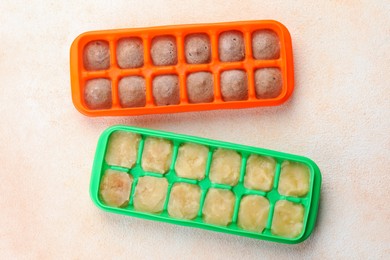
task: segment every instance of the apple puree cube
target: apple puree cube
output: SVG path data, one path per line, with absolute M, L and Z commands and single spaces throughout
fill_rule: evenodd
M 142 168 L 146 171 L 154 172 L 164 174 L 169 170 L 172 158 L 173 150 L 173 145 L 171 141 L 159 138 L 149 137 L 145 140 L 142 158 Z
M 153 213 L 160 213 L 163 209 L 165 201 L 167 195 L 168 183 L 167 179 L 148 176 L 139 177 L 137 185 L 135 189 L 134 199 L 133 200 L 134 208 L 139 211 Z
M 109 138 L 105 159 L 106 163 L 110 165 L 119 166 L 128 168 L 132 168 L 135 164 L 137 159 L 139 143 L 141 139 L 140 135 L 135 133 L 120 131 L 116 131 L 111 134 Z

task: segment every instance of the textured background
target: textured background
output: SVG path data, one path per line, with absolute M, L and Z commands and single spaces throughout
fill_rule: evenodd
M 389 1 L 239 1 L 141 1 L 45 1 L 19 1 L 3 0 L 0 4 L 0 110 L 1 114 L 0 135 L 1 188 L 0 205 L 0 255 L 4 258 L 108 258 L 214 258 L 218 259 L 245 258 L 384 258 L 390 256 L 390 209 L 388 205 L 390 178 L 390 5 Z M 88 187 L 95 146 L 100 133 L 108 126 L 119 123 L 165 130 L 251 145 L 308 156 L 317 162 L 323 173 L 322 197 L 317 227 L 307 241 L 298 245 L 284 245 L 105 213 L 95 207 L 89 198 Z M 296 88 L 291 100 L 279 107 L 116 118 L 87 118 L 76 111 L 71 102 L 69 71 L 69 48 L 74 38 L 84 31 L 104 29 L 192 23 L 233 21 L 252 19 L 275 19 L 285 24 L 292 34 L 295 64 Z

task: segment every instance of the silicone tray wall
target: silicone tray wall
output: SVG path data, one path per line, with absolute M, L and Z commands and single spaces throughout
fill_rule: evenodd
M 261 106 L 273 106 L 282 104 L 291 96 L 294 84 L 292 48 L 290 35 L 286 27 L 277 21 L 267 20 L 260 21 L 246 21 L 210 24 L 179 25 L 143 28 L 97 31 L 84 33 L 75 39 L 71 47 L 70 60 L 72 95 L 74 105 L 80 112 L 88 116 L 119 116 L 164 113 L 221 109 L 231 109 Z M 214 101 L 210 103 L 189 103 L 186 92 L 186 77 L 190 72 L 207 71 L 213 73 L 214 83 Z M 248 79 L 248 99 L 241 101 L 223 101 L 220 88 L 220 75 L 223 70 L 240 69 L 246 71 Z M 118 83 L 121 78 L 132 75 L 145 77 L 146 86 L 146 105 L 143 107 L 121 108 L 118 92 Z M 153 99 L 152 88 L 152 81 L 155 76 L 174 73 L 179 76 L 180 90 L 180 105 L 156 106 Z M 272 67 L 281 69 L 283 85 L 281 93 L 277 98 L 261 99 L 256 98 L 254 82 L 254 73 L 255 69 Z M 144 48 L 144 64 L 141 68 L 129 69 L 120 69 L 116 60 L 116 47 L 119 40 L 127 37 L 138 37 L 142 40 Z M 94 110 L 87 107 L 84 100 L 84 89 L 86 81 L 95 78 L 106 78 L 111 80 L 112 90 L 112 108 Z M 238 62 L 221 62 L 218 57 L 218 38 L 220 33 L 231 30 L 236 30 L 243 33 L 245 44 L 245 60 Z M 252 33 L 264 29 L 268 29 L 274 31 L 280 39 L 280 58 L 271 60 L 254 60 L 252 53 Z M 186 64 L 184 49 L 185 36 L 197 33 L 207 34 L 210 40 L 212 52 L 211 62 L 206 64 Z M 176 65 L 170 66 L 156 66 L 152 63 L 150 53 L 151 42 L 155 36 L 170 35 L 176 37 L 178 61 Z M 108 70 L 87 71 L 83 65 L 83 51 L 88 42 L 102 40 L 109 43 L 110 53 L 110 66 Z
M 160 131 L 124 126 L 115 126 L 106 130 L 101 136 L 98 143 L 93 168 L 90 186 L 91 197 L 95 204 L 100 208 L 107 211 L 146 219 L 157 220 L 181 225 L 201 228 L 216 231 L 245 236 L 260 239 L 292 244 L 301 242 L 307 238 L 311 233 L 316 221 L 318 207 L 320 194 L 321 176 L 319 169 L 314 162 L 307 158 L 268 150 L 207 139 L 176 134 Z M 164 211 L 160 214 L 153 214 L 136 211 L 133 206 L 133 197 L 138 178 L 142 176 L 152 176 L 167 179 L 169 184 L 168 189 L 167 198 L 164 205 Z M 116 131 L 126 131 L 140 134 L 142 138 L 139 147 L 138 158 L 135 166 L 131 169 L 108 165 L 104 160 L 108 141 L 111 134 Z M 182 182 L 200 185 L 201 193 L 201 203 L 197 218 L 193 220 L 183 220 L 170 217 L 167 211 L 170 190 L 173 184 L 178 182 Z M 209 224 L 202 221 L 202 208 L 207 190 L 211 188 L 230 189 L 236 197 L 232 223 L 226 227 Z M 112 169 L 129 173 L 133 176 L 134 180 L 130 198 L 130 202 L 128 206 L 124 208 L 111 207 L 104 204 L 99 196 L 99 188 L 101 179 L 104 173 L 108 169 Z M 175 174 L 174 167 L 177 156 L 178 149 L 181 144 L 190 142 L 205 145 L 209 150 L 206 172 L 206 177 L 201 181 L 190 179 L 180 178 Z M 241 154 L 242 158 L 240 178 L 238 184 L 232 187 L 225 185 L 212 183 L 208 178 L 212 155 L 215 148 L 225 148 L 234 150 Z M 300 204 L 304 206 L 304 218 L 303 229 L 300 235 L 295 238 L 288 238 L 275 235 L 271 233 L 271 229 L 274 205 L 279 200 L 285 200 Z M 170 169 L 168 173 L 164 175 L 142 171 L 141 162 L 144 139 L 149 136 L 164 138 L 172 141 L 174 146 L 173 157 Z M 243 195 L 258 195 L 268 198 L 270 205 L 270 209 L 267 223 L 263 233 L 252 232 L 241 229 L 237 226 L 237 218 L 240 201 Z M 244 187 L 243 183 L 246 161 L 250 154 L 255 154 L 273 157 L 277 163 L 273 187 L 269 192 L 265 192 L 256 190 L 250 190 Z M 303 197 L 291 197 L 280 195 L 277 187 L 279 179 L 281 164 L 285 160 L 302 163 L 310 168 L 310 188 L 308 194 Z

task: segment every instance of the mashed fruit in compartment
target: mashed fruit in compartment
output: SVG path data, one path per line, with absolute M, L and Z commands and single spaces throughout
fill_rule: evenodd
M 203 220 L 207 223 L 224 226 L 226 226 L 231 223 L 233 215 L 234 210 L 235 198 L 234 194 L 229 190 L 210 188 L 205 198 L 203 209 Z
M 256 155 L 252 155 L 247 159 L 246 172 L 244 179 L 244 186 L 249 189 L 252 189 L 266 191 L 271 191 L 273 184 L 276 165 L 276 161 L 272 158 L 263 156 Z
M 304 207 L 300 204 L 293 203 L 285 200 L 281 200 L 276 203 L 274 211 L 273 219 L 272 224 L 271 231 L 273 234 L 289 238 L 294 238 L 301 234 L 303 227 L 304 211 Z
M 111 134 L 107 145 L 107 149 L 105 157 L 106 164 L 130 168 L 132 168 L 135 164 L 137 159 L 138 149 L 139 143 L 141 139 L 140 135 L 135 133 L 120 131 L 116 131 Z
M 149 137 L 145 139 L 144 147 L 142 157 L 142 168 L 146 171 L 154 172 L 164 174 L 169 170 L 172 158 L 173 150 L 173 145 L 171 141 L 159 138 Z
M 109 169 L 105 171 L 100 184 L 100 188 L 99 192 L 103 202 L 109 206 L 118 207 L 124 207 L 128 205 L 133 180 L 132 176 L 126 173 Z
M 310 172 L 309 168 L 305 165 L 300 163 L 286 161 L 282 163 L 278 189 L 278 190 L 281 195 L 292 196 L 296 196 L 300 197 L 304 196 L 308 193 L 309 189 L 310 176 Z
M 261 233 L 264 229 L 266 225 L 268 219 L 269 209 L 270 208 L 269 201 L 265 198 L 261 196 L 253 195 L 248 195 L 243 197 L 240 203 L 237 225 L 241 228 L 250 231 L 259 232 Z
M 168 205 L 168 211 L 169 215 L 176 218 L 185 219 L 194 219 L 197 215 L 200 205 L 200 200 L 201 192 L 199 186 L 193 184 L 183 183 L 177 183 L 173 185 L 171 190 Z
M 144 176 L 139 178 L 136 186 L 135 191 L 133 202 L 135 210 L 152 213 L 160 213 L 163 209 L 166 197 L 167 196 L 168 182 L 165 178 L 160 178 L 148 176 Z
M 233 186 L 237 184 L 239 179 L 241 166 L 241 155 L 235 151 L 232 150 L 222 149 L 221 148 L 214 151 L 212 158 L 209 177 L 212 182 L 222 184 Z
M 205 177 L 206 170 L 206 166 L 208 155 L 208 149 L 206 146 L 190 143 L 185 143 L 179 148 L 175 166 L 175 169 L 177 176 L 187 178 L 200 180 Z

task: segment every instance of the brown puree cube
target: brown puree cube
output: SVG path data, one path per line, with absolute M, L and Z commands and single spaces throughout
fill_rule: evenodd
M 209 72 L 196 72 L 188 75 L 187 80 L 187 91 L 188 99 L 190 103 L 208 103 L 214 101 L 214 84 L 213 75 Z
M 242 70 L 230 70 L 221 72 L 220 80 L 222 100 L 227 101 L 233 101 L 248 100 L 248 81 L 246 72 Z
M 277 68 L 262 68 L 264 69 L 259 69 L 255 71 L 255 83 L 256 97 L 260 99 L 274 98 L 278 97 L 281 93 L 282 91 L 283 83 L 281 71 Z
M 253 33 L 252 38 L 252 47 L 253 57 L 256 59 L 260 59 L 264 60 L 275 59 L 279 58 L 280 54 L 280 41 L 278 36 L 274 31 L 270 30 L 258 30 Z
M 90 70 L 104 70 L 109 68 L 110 66 L 110 53 L 109 46 L 108 42 L 99 40 L 97 41 L 93 41 L 87 44 L 84 49 L 83 58 L 84 65 L 85 69 Z
M 187 63 L 192 64 L 196 64 L 209 63 L 211 59 L 211 46 L 209 37 L 205 34 L 194 34 L 187 36 L 185 39 L 185 54 Z
M 243 34 L 239 31 L 228 31 L 221 33 L 219 37 L 219 59 L 223 62 L 229 62 L 240 61 L 244 60 L 245 56 L 245 44 Z
M 85 86 L 84 93 L 84 99 L 86 104 L 88 108 L 93 109 L 106 109 L 111 108 L 112 104 L 111 81 L 108 79 L 102 78 L 98 78 L 96 79 L 92 79 L 87 81 Z
M 160 178 L 148 176 L 144 176 L 139 178 L 135 191 L 133 202 L 135 210 L 152 213 L 160 213 L 163 209 L 167 194 L 168 182 L 166 178 Z
M 217 225 L 226 226 L 232 222 L 235 201 L 235 197 L 233 193 L 229 190 L 210 188 L 206 195 L 204 204 L 203 209 L 203 218 L 204 222 Z
M 108 169 L 110 170 L 105 171 L 101 181 L 99 192 L 103 202 L 109 206 L 120 207 L 124 207 L 128 204 L 131 191 L 131 188 L 133 180 L 132 176 L 126 173 Z
M 124 69 L 131 68 L 135 68 L 142 67 L 144 63 L 144 51 L 143 44 L 141 39 L 136 37 L 131 37 L 127 38 L 123 38 L 118 41 L 116 52 L 118 66 Z
M 161 76 L 156 76 L 153 80 L 153 85 L 152 87 L 153 91 L 153 95 L 156 106 L 175 105 L 180 103 L 180 98 L 179 79 L 177 75 L 159 75 Z
M 175 183 L 172 188 L 170 194 L 168 206 L 168 211 L 169 215 L 176 218 L 185 219 L 193 219 L 197 216 L 200 206 L 200 202 L 201 192 L 199 186 L 191 184 L 185 183 Z
M 120 79 L 118 85 L 118 89 L 120 102 L 121 106 L 126 108 L 129 107 L 142 107 L 146 105 L 146 95 L 145 78 L 138 76 L 130 76 Z
M 160 36 L 156 37 L 152 40 L 151 47 L 151 57 L 154 65 L 159 66 L 177 65 L 177 49 L 175 37 L 166 35 L 167 36 Z

